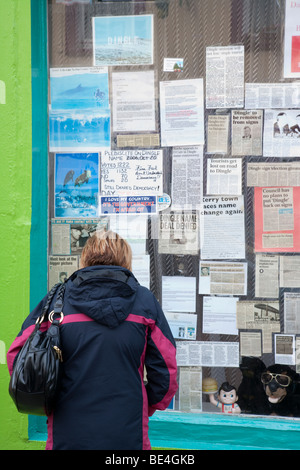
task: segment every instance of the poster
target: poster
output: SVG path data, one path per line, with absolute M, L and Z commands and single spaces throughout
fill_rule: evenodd
M 52 110 L 80 109 L 84 110 L 92 108 L 98 109 L 101 108 L 109 108 L 109 96 L 108 73 L 107 67 L 80 67 L 76 68 L 50 68 L 50 85 L 51 107 Z
M 255 187 L 254 196 L 255 252 L 300 252 L 300 187 L 270 187 L 266 188 Z
M 203 89 L 203 79 L 185 79 L 187 80 L 168 81 L 160 82 L 160 106 L 161 128 L 161 144 L 163 147 L 174 146 L 182 146 L 187 145 L 191 146 L 204 144 L 204 112 Z
M 151 65 L 153 62 L 153 15 L 129 15 L 127 16 L 105 16 L 93 18 L 93 58 L 95 66 L 103 65 L 112 66 L 139 65 Z
M 300 30 L 299 26 L 300 22 L 299 20 L 300 14 L 300 5 L 299 1 L 286 0 L 285 13 L 284 43 L 284 78 L 300 78 Z
M 112 73 L 113 118 L 113 132 L 148 132 L 156 130 L 155 113 L 155 91 L 154 70 L 150 71 L 120 72 L 116 72 Z
M 116 195 L 121 195 L 125 196 L 134 195 L 155 195 L 162 194 L 163 190 L 163 167 L 162 150 L 143 150 L 121 150 L 111 151 L 105 150 L 100 153 L 101 157 L 101 196 Z
M 60 110 L 49 110 L 49 147 L 50 152 L 90 152 L 97 151 L 101 148 L 110 148 L 110 109 L 99 109 L 82 110 L 78 109 Z
M 206 108 L 240 108 L 244 107 L 244 46 L 239 45 L 235 46 L 229 46 L 207 47 L 206 50 Z
M 54 205 L 55 217 L 80 218 L 90 217 L 94 218 L 98 216 L 99 179 L 99 153 L 80 153 L 76 154 L 70 153 L 64 154 L 55 154 L 55 188 L 54 193 L 55 201 Z
M 121 214 L 126 215 L 137 214 L 146 215 L 157 214 L 157 200 L 156 196 L 100 196 L 100 213 L 103 215 Z
M 300 156 L 300 109 L 295 110 L 287 109 L 275 110 L 267 109 L 264 114 L 264 135 L 263 156 L 268 157 L 268 156 L 279 157 Z

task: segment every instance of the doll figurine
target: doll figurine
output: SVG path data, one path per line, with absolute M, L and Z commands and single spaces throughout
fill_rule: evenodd
M 236 403 L 238 399 L 236 388 L 231 385 L 227 382 L 224 382 L 220 387 L 218 393 L 218 400 L 216 400 L 213 393 L 209 395 L 209 399 L 212 404 L 221 409 L 222 412 L 225 413 L 238 414 L 242 412 L 238 404 Z

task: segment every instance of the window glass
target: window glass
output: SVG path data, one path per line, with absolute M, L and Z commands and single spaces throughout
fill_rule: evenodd
M 300 304 L 300 165 L 300 83 L 299 32 L 294 19 L 299 11 L 298 3 L 269 0 L 190 0 L 130 1 L 48 0 L 49 82 L 49 287 L 78 270 L 80 254 L 87 239 L 99 228 L 109 227 L 130 240 L 134 252 L 133 270 L 140 283 L 151 289 L 160 301 L 176 340 L 179 371 L 179 391 L 170 407 L 189 412 L 235 412 L 300 416 L 300 399 L 297 388 L 299 366 Z

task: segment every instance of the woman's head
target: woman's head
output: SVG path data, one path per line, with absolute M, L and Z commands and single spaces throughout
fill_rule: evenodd
M 102 230 L 96 232 L 93 236 L 88 239 L 82 251 L 80 263 L 81 268 L 98 265 L 110 265 L 121 266 L 127 269 L 131 270 L 132 256 L 131 246 L 120 236 L 116 232 Z

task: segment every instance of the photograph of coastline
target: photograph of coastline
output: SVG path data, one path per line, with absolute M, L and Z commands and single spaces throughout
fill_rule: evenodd
M 93 17 L 93 30 L 94 66 L 112 66 L 135 65 L 149 65 L 153 64 L 153 15 L 128 15 L 130 16 L 100 17 Z

